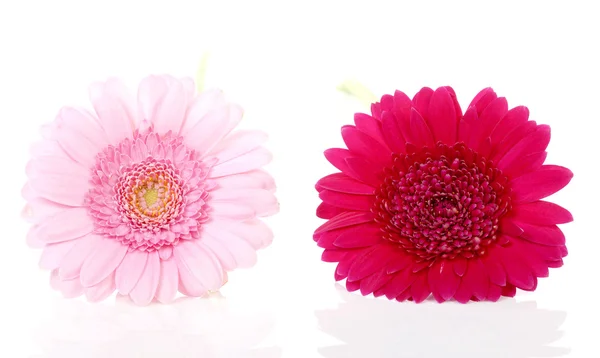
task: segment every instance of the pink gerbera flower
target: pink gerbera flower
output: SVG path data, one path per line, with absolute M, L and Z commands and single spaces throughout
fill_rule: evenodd
M 96 113 L 76 108 L 63 108 L 54 122 L 43 129 L 44 139 L 32 147 L 32 158 L 27 167 L 28 182 L 23 191 L 28 203 L 23 214 L 33 223 L 27 242 L 34 247 L 44 247 L 39 266 L 51 271 L 51 285 L 69 298 L 84 294 L 91 301 L 102 300 L 114 292 L 129 296 L 137 304 L 148 304 L 154 299 L 164 303 L 173 300 L 177 291 L 189 296 L 200 296 L 219 289 L 226 281 L 226 271 L 255 264 L 257 250 L 271 243 L 273 233 L 256 217 L 270 215 L 278 211 L 278 204 L 273 194 L 275 186 L 271 176 L 259 169 L 270 161 L 272 155 L 260 145 L 267 139 L 263 133 L 255 131 L 232 131 L 242 118 L 242 108 L 226 101 L 221 91 L 212 91 L 196 94 L 193 81 L 165 76 L 150 76 L 140 83 L 136 103 L 121 83 L 113 79 L 91 87 L 90 96 Z
M 454 299 L 463 303 L 472 300 L 497 300 L 502 296 L 515 296 L 516 289 L 535 290 L 538 277 L 547 277 L 549 267 L 560 267 L 567 252 L 564 235 L 556 224 L 571 222 L 573 217 L 566 209 L 542 199 L 562 189 L 573 178 L 570 170 L 556 165 L 543 165 L 550 136 L 550 127 L 528 120 L 528 109 L 521 106 L 508 110 L 507 100 L 488 88 L 478 94 L 463 115 L 452 87 L 442 87 L 435 90 L 423 88 L 412 100 L 400 91 L 382 97 L 381 101 L 372 105 L 370 114 L 355 114 L 355 126 L 342 127 L 342 135 L 348 149 L 328 149 L 324 156 L 341 172 L 324 177 L 315 185 L 323 202 L 317 209 L 317 216 L 329 220 L 315 231 L 314 238 L 325 250 L 321 259 L 328 262 L 338 262 L 335 280 L 346 279 L 346 289 L 391 299 L 422 301 L 431 295 L 439 302 Z

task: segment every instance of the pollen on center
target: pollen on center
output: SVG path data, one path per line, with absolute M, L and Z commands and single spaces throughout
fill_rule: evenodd
M 146 190 L 143 196 L 147 206 L 150 207 L 155 203 L 157 202 L 158 198 L 158 190 L 155 188 L 150 187 Z

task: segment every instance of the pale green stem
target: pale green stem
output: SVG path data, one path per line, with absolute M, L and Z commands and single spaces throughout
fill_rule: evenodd
M 336 88 L 340 91 L 350 96 L 355 98 L 363 103 L 368 106 L 377 101 L 377 98 L 369 89 L 359 82 L 355 80 L 346 80 Z
M 208 52 L 204 53 L 200 61 L 200 63 L 197 71 L 195 80 L 196 84 L 196 88 L 198 92 L 202 92 L 204 89 L 207 68 L 208 64 L 208 60 L 210 56 L 211 55 Z

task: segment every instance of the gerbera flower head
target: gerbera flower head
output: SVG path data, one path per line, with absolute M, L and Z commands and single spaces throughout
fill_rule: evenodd
M 271 215 L 278 211 L 274 181 L 261 167 L 270 161 L 271 155 L 262 145 L 266 138 L 265 133 L 248 130 L 233 131 L 242 118 L 242 108 L 229 102 L 218 89 L 196 94 L 193 80 L 151 75 L 140 83 L 136 101 L 122 83 L 115 79 L 92 86 L 90 92 L 94 112 L 78 108 L 63 108 L 54 122 L 43 128 L 44 139 L 32 146 L 32 157 L 27 167 L 28 182 L 23 191 L 27 204 L 23 215 L 33 223 L 27 238 L 30 245 L 43 248 L 39 266 L 51 271 L 51 285 L 69 298 L 84 294 L 91 301 L 102 300 L 114 292 L 129 296 L 136 304 L 147 304 L 154 300 L 170 303 L 178 291 L 189 296 L 200 296 L 219 289 L 226 281 L 226 271 L 254 265 L 257 250 L 266 246 L 272 241 L 272 232 L 258 217 Z
M 567 252 L 564 235 L 556 225 L 573 221 L 568 210 L 542 199 L 565 187 L 572 177 L 571 171 L 561 166 L 545 165 L 546 149 L 550 139 L 550 127 L 529 120 L 528 108 L 521 106 L 509 109 L 505 98 L 497 96 L 491 88 L 484 89 L 476 96 L 463 114 L 452 88 L 442 87 L 435 90 L 424 88 L 411 99 L 399 90 L 371 105 L 371 115 L 359 113 L 355 115 L 355 125 L 342 127 L 342 136 L 348 149 L 335 148 L 325 151 L 325 156 L 340 172 L 322 178 L 315 186 L 322 201 L 316 215 L 329 220 L 315 231 L 314 239 L 324 250 L 322 260 L 338 263 L 335 273 L 336 280 L 346 279 L 346 289 L 391 299 L 422 301 L 431 295 L 439 302 L 454 299 L 462 303 L 472 300 L 497 300 L 502 296 L 515 296 L 516 289 L 535 290 L 538 277 L 547 277 L 549 267 L 560 267 Z

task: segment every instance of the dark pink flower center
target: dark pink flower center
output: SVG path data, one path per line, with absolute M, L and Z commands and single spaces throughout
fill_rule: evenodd
M 110 146 L 98 153 L 95 165 L 92 169 L 92 187 L 86 197 L 86 203 L 94 222 L 94 232 L 118 240 L 133 249 L 150 251 L 177 244 L 181 240 L 188 240 L 200 238 L 200 226 L 208 220 L 208 207 L 206 202 L 211 186 L 205 181 L 210 165 L 204 162 L 196 152 L 183 144 L 183 138 L 169 133 L 160 136 L 151 129 L 145 133 L 135 133 L 133 137 L 125 139 L 116 146 Z
M 144 231 L 156 231 L 165 227 L 178 217 L 182 209 L 183 196 L 182 181 L 170 163 L 161 163 L 150 159 L 134 165 L 124 170 L 116 185 L 114 199 L 118 204 L 118 210 L 128 221 L 131 227 Z
M 505 188 L 507 180 L 491 163 L 460 143 L 450 147 L 440 143 L 433 149 L 425 148 L 418 152 L 410 154 L 395 155 L 393 167 L 385 169 L 385 180 L 376 193 L 377 198 L 374 210 L 376 221 L 380 223 L 387 239 L 397 244 L 408 252 L 426 260 L 437 258 L 453 258 L 459 255 L 468 258 L 485 253 L 485 248 L 497 239 L 499 218 L 506 212 L 510 204 L 510 199 Z

